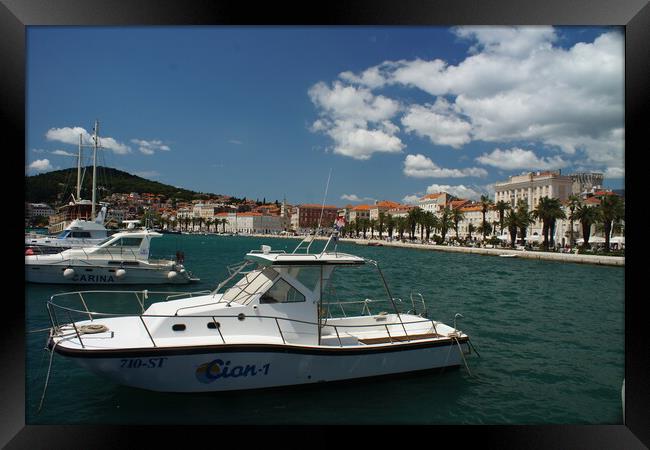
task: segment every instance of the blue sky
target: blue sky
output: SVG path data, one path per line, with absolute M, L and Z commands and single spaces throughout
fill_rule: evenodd
M 106 165 L 176 186 L 200 191 L 271 200 L 286 198 L 291 203 L 321 203 L 330 168 L 333 172 L 327 202 L 339 205 L 385 199 L 408 202 L 426 193 L 442 190 L 467 198 L 492 192 L 492 183 L 529 170 L 561 169 L 563 174 L 578 171 L 604 171 L 606 187 L 621 188 L 624 183 L 623 73 L 624 43 L 622 28 L 533 27 L 27 27 L 27 111 L 26 174 L 32 174 L 74 166 L 79 132 L 91 132 L 95 118 L 99 120 L 103 149 L 100 161 Z

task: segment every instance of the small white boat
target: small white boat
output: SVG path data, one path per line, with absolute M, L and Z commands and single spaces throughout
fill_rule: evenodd
M 94 221 L 79 219 L 74 220 L 58 235 L 54 237 L 48 237 L 28 235 L 25 238 L 26 254 L 31 254 L 47 252 L 56 252 L 74 248 L 90 247 L 99 244 L 107 238 L 109 232 L 103 224 L 106 213 L 106 207 L 103 207 Z
M 151 259 L 149 256 L 151 239 L 160 237 L 163 235 L 145 229 L 137 230 L 133 229 L 113 234 L 96 246 L 68 249 L 56 254 L 25 255 L 25 278 L 27 282 L 41 283 L 68 284 L 181 284 L 199 280 L 183 267 L 182 260 Z
M 177 295 L 145 291 L 126 293 L 132 297 L 141 313 L 136 315 L 97 313 L 87 307 L 94 295 L 114 297 L 119 293 L 93 291 L 55 294 L 46 305 L 52 322 L 48 346 L 50 350 L 74 360 L 84 367 L 119 384 L 155 391 L 192 392 L 243 390 L 346 380 L 460 366 L 470 351 L 469 336 L 454 327 L 426 318 L 425 310 L 418 314 L 411 295 L 412 310 L 406 313 L 400 311 L 376 262 L 341 252 L 299 253 L 300 245 L 291 253 L 274 251 L 268 246 L 248 253 L 241 265 L 229 268 L 231 275 L 212 292 Z M 323 293 L 335 272 L 365 265 L 376 266 L 388 299 L 345 302 L 324 301 Z M 369 309 L 373 301 L 382 302 L 391 310 L 373 314 Z M 222 293 L 218 292 L 239 274 L 244 276 Z M 353 305 L 364 305 L 356 315 L 345 311 Z M 70 315 L 75 313 L 80 320 L 74 322 Z M 60 322 L 63 317 L 72 322 Z
M 505 257 L 509 258 L 513 257 L 517 257 L 517 255 L 513 253 L 502 253 L 504 254 L 499 254 L 500 257 Z

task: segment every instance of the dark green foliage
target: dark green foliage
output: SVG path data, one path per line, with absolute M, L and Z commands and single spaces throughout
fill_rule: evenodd
M 135 192 L 140 194 L 145 193 L 160 194 L 168 198 L 173 198 L 187 201 L 195 199 L 204 199 L 217 195 L 196 192 L 145 179 L 116 169 L 98 166 L 97 171 L 97 196 L 101 199 L 113 193 L 128 193 Z M 60 204 L 70 200 L 70 195 L 76 192 L 76 179 L 77 175 L 76 168 L 69 168 L 25 177 L 25 202 L 43 202 L 51 204 Z M 87 169 L 82 186 L 82 198 L 87 199 L 91 198 L 92 179 L 91 174 L 92 169 Z

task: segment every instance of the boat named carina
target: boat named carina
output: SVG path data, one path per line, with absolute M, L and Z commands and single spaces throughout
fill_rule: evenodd
M 198 281 L 184 266 L 181 260 L 153 259 L 149 257 L 151 239 L 161 237 L 161 234 L 146 229 L 132 230 L 116 233 L 97 245 L 81 248 L 72 248 L 55 254 L 25 255 L 25 278 L 27 282 L 42 283 L 67 284 L 181 284 Z
M 162 292 L 110 292 L 92 291 L 55 294 L 47 303 L 51 324 L 48 347 L 51 351 L 74 360 L 91 371 L 120 384 L 153 391 L 188 392 L 243 390 L 346 380 L 457 366 L 461 366 L 470 350 L 469 336 L 455 328 L 426 317 L 426 311 L 417 313 L 412 295 L 413 310 L 401 313 L 376 262 L 345 253 L 326 251 L 331 239 L 319 254 L 300 253 L 301 244 L 291 253 L 272 251 L 269 246 L 247 253 L 243 262 L 229 268 L 230 276 L 211 292 L 178 295 Z M 389 300 L 375 300 L 393 309 L 374 314 L 369 310 L 373 300 L 324 301 L 323 290 L 332 280 L 334 272 L 364 265 L 376 266 Z M 131 296 L 140 313 L 134 315 L 98 313 L 89 308 L 93 297 L 115 298 L 118 294 Z M 345 310 L 355 304 L 362 305 L 361 313 L 349 314 Z M 76 314 L 80 320 L 73 321 L 71 314 Z M 72 322 L 59 322 L 64 316 Z

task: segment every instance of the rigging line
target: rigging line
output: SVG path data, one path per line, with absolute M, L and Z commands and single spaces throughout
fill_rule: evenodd
M 328 190 L 332 171 L 331 167 L 330 169 L 327 182 L 326 187 L 325 193 L 322 205 L 321 212 L 319 219 L 318 226 L 318 230 L 320 231 L 321 224 L 322 218 L 324 211 L 324 207 L 326 200 Z
M 53 357 L 55 352 L 54 353 L 55 348 L 58 343 L 59 342 L 54 342 L 54 344 L 51 350 L 50 358 L 47 375 L 46 378 L 43 392 L 37 412 L 37 415 L 41 411 L 45 397 L 46 391 L 48 386 L 51 370 Z

